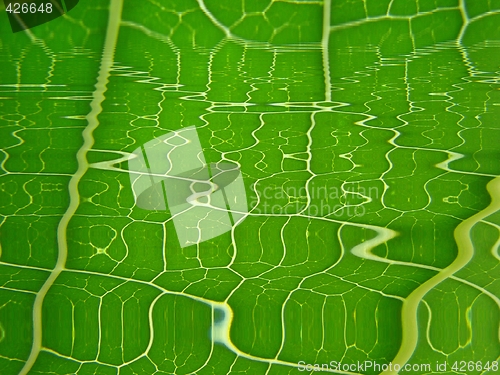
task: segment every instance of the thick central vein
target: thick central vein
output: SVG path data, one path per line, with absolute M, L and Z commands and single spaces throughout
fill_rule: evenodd
M 436 275 L 421 285 L 408 296 L 403 304 L 402 315 L 403 325 L 404 323 L 402 342 L 399 352 L 392 362 L 398 364 L 402 367 L 409 361 L 415 350 L 418 342 L 418 330 L 417 311 L 419 306 L 425 295 L 439 284 L 452 276 L 467 265 L 474 255 L 474 246 L 471 236 L 472 227 L 484 219 L 500 210 L 500 177 L 498 177 L 488 183 L 487 188 L 492 199 L 490 205 L 481 211 L 461 222 L 455 229 L 454 234 L 458 249 L 458 254 L 455 260 L 451 264 Z M 385 374 L 397 374 L 397 371 L 388 371 L 382 373 Z
M 94 143 L 93 133 L 99 124 L 98 117 L 101 112 L 111 68 L 113 64 L 114 54 L 119 30 L 123 0 L 110 0 L 109 15 L 104 47 L 98 76 L 90 105 L 91 109 L 86 117 L 88 124 L 82 134 L 84 141 L 82 146 L 76 154 L 78 165 L 77 171 L 71 178 L 68 186 L 70 201 L 69 205 L 60 222 L 57 229 L 58 247 L 58 258 L 54 268 L 35 298 L 33 309 L 33 342 L 30 354 L 24 366 L 20 371 L 20 375 L 26 375 L 32 368 L 42 347 L 42 308 L 45 297 L 57 278 L 65 268 L 68 250 L 67 243 L 67 231 L 69 222 L 75 213 L 80 203 L 80 196 L 78 190 L 78 186 L 82 178 L 88 169 L 87 154 Z

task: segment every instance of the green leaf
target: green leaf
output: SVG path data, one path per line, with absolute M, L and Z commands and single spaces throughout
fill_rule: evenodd
M 498 151 L 500 104 L 498 57 L 500 53 L 499 5 L 494 1 L 421 0 L 417 1 L 288 1 L 181 0 L 134 2 L 111 0 L 107 2 L 67 2 L 68 15 L 15 34 L 6 22 L 0 23 L 0 357 L 0 374 L 290 374 L 328 368 L 335 373 L 358 362 L 371 365 L 350 373 L 380 374 L 375 365 L 423 366 L 405 373 L 443 373 L 435 365 L 448 362 L 446 373 L 463 374 L 451 366 L 461 361 L 476 366 L 466 374 L 488 373 L 477 367 L 499 361 L 500 282 L 499 277 L 500 200 Z M 210 181 L 226 192 L 241 173 L 245 191 L 225 196 L 225 206 L 217 206 L 219 217 L 231 213 L 230 231 L 182 245 L 175 215 L 161 191 L 141 197 L 161 203 L 165 209 L 151 209 L 134 195 L 131 156 L 149 142 L 188 127 L 195 127 L 202 151 L 170 162 L 183 172 L 174 176 Z M 228 197 L 249 204 L 241 213 L 231 207 Z M 158 175 L 169 176 L 162 163 L 169 156 L 159 155 Z M 191 157 L 203 164 L 198 168 L 188 168 Z M 202 224 L 183 229 L 203 232 Z M 222 219 L 213 221 L 213 227 L 226 225 Z M 187 188 L 178 205 L 186 204 Z

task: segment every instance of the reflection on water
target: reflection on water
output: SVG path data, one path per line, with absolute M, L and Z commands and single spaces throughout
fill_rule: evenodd
M 373 34 L 360 39 L 356 21 L 339 19 L 336 4 L 307 2 L 308 16 L 323 13 L 323 27 L 301 33 L 294 22 L 268 28 L 249 26 L 279 20 L 277 6 L 298 4 L 280 1 L 241 19 L 200 0 L 194 8 L 164 11 L 170 16 L 182 14 L 187 25 L 200 32 L 191 39 L 182 39 L 181 26 L 167 28 L 168 16 L 156 9 L 157 20 L 141 22 L 140 12 L 125 5 L 122 20 L 116 11 L 104 34 L 96 22 L 71 20 L 76 26 L 66 34 L 85 43 L 69 48 L 64 34 L 37 39 L 34 33 L 20 43 L 0 43 L 0 63 L 6 68 L 0 79 L 1 164 L 0 179 L 0 245 L 6 301 L 16 297 L 27 319 L 14 323 L 0 314 L 0 366 L 9 357 L 8 373 L 27 373 L 31 367 L 47 370 L 45 355 L 62 368 L 76 372 L 71 366 L 93 363 L 96 369 L 132 369 L 138 373 L 229 373 L 244 370 L 253 373 L 288 373 L 302 363 L 353 363 L 366 360 L 398 364 L 497 360 L 500 354 L 498 329 L 500 285 L 497 281 L 500 239 L 498 126 L 500 95 L 499 43 L 492 41 L 423 43 L 429 29 L 413 34 L 383 34 L 381 24 L 399 30 L 396 5 L 390 14 L 370 18 Z M 136 171 L 154 176 L 154 165 L 167 161 L 177 167 L 176 177 L 192 172 L 211 189 L 192 193 L 219 193 L 213 170 L 225 172 L 223 166 L 234 166 L 238 193 L 217 196 L 218 218 L 209 209 L 182 221 L 193 208 L 185 194 L 192 181 L 180 191 L 154 190 L 169 172 L 160 168 L 163 178 L 138 181 L 130 177 Z M 190 153 L 175 156 L 165 145 L 151 165 L 144 147 L 168 134 L 193 131 Z M 20 345 L 19 354 L 6 350 L 15 329 L 35 332 Z M 201 229 L 203 220 L 210 222 L 209 236 L 181 236 L 181 226 Z M 474 37 L 458 26 L 457 34 L 466 41 Z M 121 1 L 113 0 L 111 9 L 121 9 Z M 285 37 L 296 43 L 277 45 Z M 205 37 L 204 48 L 192 46 Z M 463 11 L 450 5 L 450 13 Z M 105 8 L 97 13 L 104 21 Z

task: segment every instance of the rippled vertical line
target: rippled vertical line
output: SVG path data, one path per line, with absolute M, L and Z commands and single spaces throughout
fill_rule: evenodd
M 122 12 L 123 0 L 110 0 L 108 23 L 106 32 L 104 48 L 97 80 L 90 105 L 91 109 L 86 117 L 88 124 L 82 133 L 84 142 L 76 155 L 78 166 L 76 173 L 71 177 L 68 188 L 70 200 L 69 206 L 63 215 L 57 229 L 58 247 L 58 256 L 56 265 L 36 296 L 33 307 L 33 342 L 29 356 L 19 375 L 26 375 L 32 368 L 42 348 L 42 310 L 43 302 L 49 290 L 57 278 L 65 268 L 67 257 L 67 230 L 69 222 L 78 208 L 80 201 L 78 186 L 89 166 L 86 156 L 94 143 L 93 132 L 99 125 L 98 116 L 102 110 L 102 103 L 105 99 L 105 94 L 110 73 L 113 64 L 114 54 L 117 42 Z

